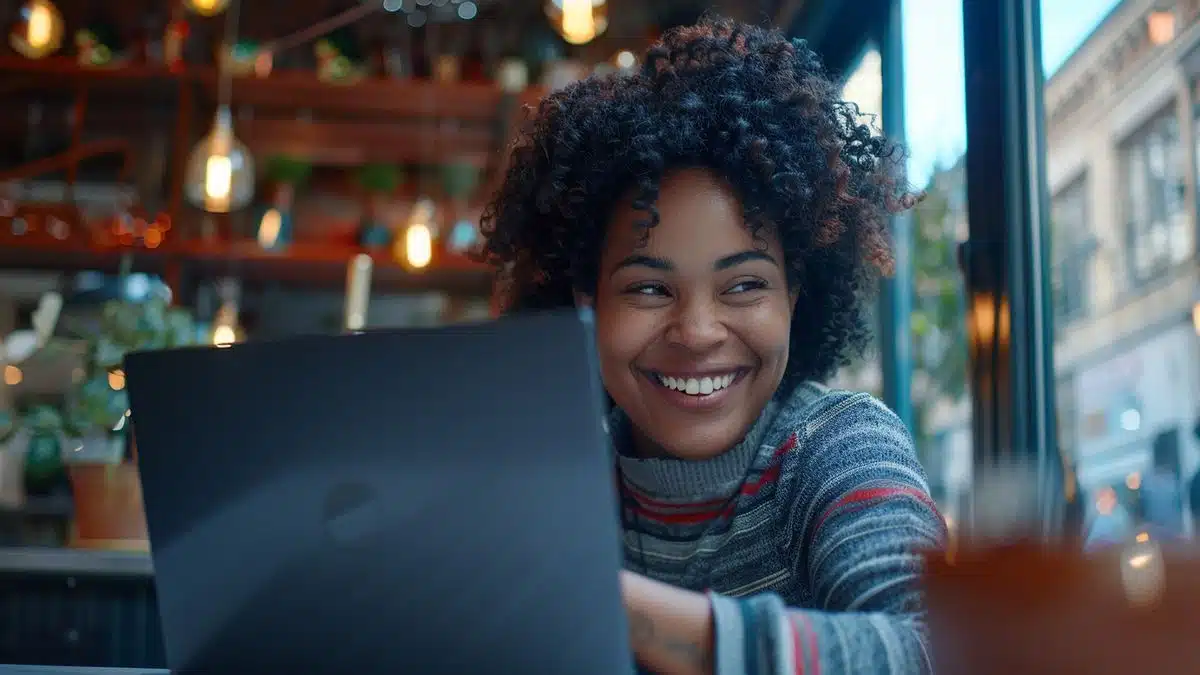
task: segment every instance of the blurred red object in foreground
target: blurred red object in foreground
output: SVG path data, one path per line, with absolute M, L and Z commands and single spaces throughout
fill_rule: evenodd
M 940 675 L 1129 675 L 1133 673 L 1200 674 L 1200 652 L 1195 635 L 1200 622 L 1200 551 L 1179 547 L 1160 546 L 1141 537 L 1141 541 L 1088 556 L 1064 544 L 1057 549 L 1047 544 L 1019 543 L 986 549 L 958 550 L 951 561 L 943 555 L 930 557 L 925 580 L 936 671 Z

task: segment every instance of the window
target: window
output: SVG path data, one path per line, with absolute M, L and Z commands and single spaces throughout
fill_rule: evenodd
M 842 85 L 842 98 L 857 105 L 860 113 L 858 123 L 867 125 L 877 132 L 883 122 L 880 118 L 882 103 L 882 68 L 881 55 L 875 44 L 868 44 L 859 58 L 853 69 L 849 71 Z M 840 371 L 831 383 L 835 386 L 852 390 L 865 391 L 877 396 L 883 396 L 883 374 L 879 344 L 879 317 L 877 311 L 871 311 L 867 319 L 872 329 L 873 341 L 862 357 L 849 364 Z
M 1185 156 L 1179 133 L 1179 125 L 1172 105 L 1124 142 L 1121 148 L 1122 174 L 1122 206 L 1127 238 L 1127 267 L 1131 284 L 1135 286 L 1157 278 L 1179 263 L 1189 258 L 1192 252 L 1193 238 L 1188 223 L 1189 217 L 1184 204 Z
M 1085 176 L 1076 179 L 1053 197 L 1051 211 L 1052 300 L 1056 323 L 1060 325 L 1074 318 L 1085 315 L 1088 309 L 1089 270 L 1091 259 L 1095 249 L 1088 211 L 1088 182 Z
M 970 401 L 968 395 L 969 372 L 963 282 L 958 261 L 958 244 L 966 237 L 967 215 L 966 168 L 962 160 L 966 145 L 966 115 L 962 0 L 913 0 L 902 2 L 903 66 L 908 181 L 924 191 L 925 199 L 910 213 L 912 276 L 910 328 L 912 335 L 912 366 L 911 389 L 916 445 L 931 480 L 931 486 L 951 529 L 968 518 L 971 490 L 974 480 Z

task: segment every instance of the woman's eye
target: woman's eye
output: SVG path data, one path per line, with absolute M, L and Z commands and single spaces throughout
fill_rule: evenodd
M 766 285 L 765 283 L 759 280 L 746 280 L 738 283 L 728 289 L 725 293 L 745 293 L 764 289 Z
M 668 294 L 665 286 L 658 284 L 641 284 L 628 288 L 627 293 L 633 295 L 655 297 L 664 296 Z

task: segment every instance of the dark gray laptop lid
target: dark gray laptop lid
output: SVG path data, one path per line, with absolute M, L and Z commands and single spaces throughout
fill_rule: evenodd
M 168 659 L 176 672 L 281 672 L 506 673 L 555 672 L 581 675 L 629 672 L 631 663 L 617 585 L 620 556 L 611 462 L 601 418 L 601 396 L 587 322 L 568 312 L 432 330 L 389 331 L 130 355 L 126 367 Z

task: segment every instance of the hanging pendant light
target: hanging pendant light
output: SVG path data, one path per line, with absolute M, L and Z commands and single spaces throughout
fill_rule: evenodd
M 64 30 L 64 21 L 58 8 L 49 0 L 29 0 L 19 9 L 19 19 L 10 32 L 10 44 L 15 51 L 30 59 L 40 59 L 53 53 L 61 47 Z
M 186 196 L 193 205 L 212 213 L 225 213 L 245 207 L 251 201 L 254 191 L 254 171 L 253 160 L 249 151 L 234 135 L 231 111 L 227 105 L 219 105 L 211 132 L 199 142 L 189 157 L 185 179 Z
M 607 0 L 547 0 L 545 7 L 546 14 L 556 29 L 565 41 L 573 45 L 587 44 L 606 31 L 608 23 L 607 18 Z
M 231 0 L 185 0 L 185 6 L 191 11 L 201 16 L 208 17 L 216 16 L 227 9 Z
M 212 131 L 195 146 L 188 159 L 184 179 L 185 196 L 191 204 L 211 213 L 225 213 L 245 207 L 253 199 L 255 175 L 252 156 L 246 146 L 235 137 L 230 106 L 232 95 L 232 74 L 227 60 L 222 60 L 218 74 L 217 108 Z M 235 5 L 227 12 L 224 39 L 227 45 L 237 44 L 239 7 Z M 200 3 L 203 7 L 227 6 L 233 4 L 231 0 Z

